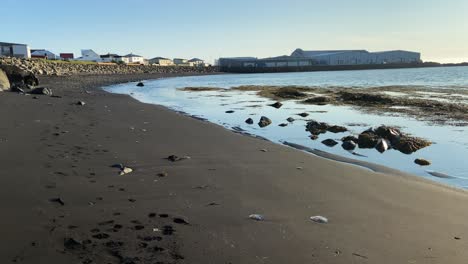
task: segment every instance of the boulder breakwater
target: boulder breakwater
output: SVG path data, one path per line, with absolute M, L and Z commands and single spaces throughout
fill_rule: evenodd
M 149 74 L 156 73 L 172 74 L 183 73 L 210 73 L 219 72 L 219 67 L 195 67 L 173 66 L 138 65 L 103 64 L 93 63 L 88 63 L 69 61 L 54 61 L 35 59 L 2 58 L 0 59 L 0 65 L 12 65 L 36 75 L 61 76 L 65 75 L 90 74 L 100 75 L 107 74 L 140 74 L 145 73 Z

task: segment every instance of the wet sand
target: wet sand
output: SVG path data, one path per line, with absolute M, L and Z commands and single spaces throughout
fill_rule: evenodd
M 27 96 L 11 93 L 0 93 L 0 156 L 2 163 L 0 174 L 2 213 L 0 232 L 3 236 L 0 257 L 2 263 L 212 263 L 466 263 L 468 235 L 468 196 L 465 192 L 390 170 L 368 169 L 307 154 L 299 150 L 231 132 L 219 126 L 179 114 L 162 107 L 140 103 L 128 96 L 105 93 L 99 89 L 102 85 L 164 77 L 160 75 L 43 77 L 39 80 L 61 98 Z M 131 168 L 134 172 L 120 176 L 120 170 L 110 166 L 120 163 Z M 313 223 L 309 218 L 317 215 L 328 217 L 329 222 L 325 224 Z M 265 221 L 257 221 L 247 218 L 251 214 L 263 214 Z M 188 158 L 173 162 L 167 159 L 170 154 Z M 81 100 L 86 105 L 76 105 Z

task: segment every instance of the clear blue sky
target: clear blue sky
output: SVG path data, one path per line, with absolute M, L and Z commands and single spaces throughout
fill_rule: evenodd
M 92 0 L 1 0 L 0 9 L 2 24 L 0 31 L 0 41 L 27 43 L 33 48 L 44 48 L 56 52 L 73 52 L 77 55 L 81 49 L 91 48 L 100 53 L 134 53 L 149 57 L 159 56 L 192 58 L 199 57 L 211 61 L 222 56 L 250 56 L 263 57 L 290 54 L 295 48 L 312 49 L 367 49 L 371 51 L 398 49 L 421 51 L 424 60 L 446 61 L 468 61 L 468 0 Z

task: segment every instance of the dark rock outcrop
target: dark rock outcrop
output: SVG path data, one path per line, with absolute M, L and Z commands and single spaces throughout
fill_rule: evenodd
M 27 88 L 31 87 L 36 86 L 40 83 L 34 74 L 30 72 L 13 65 L 1 65 L 0 63 L 0 68 L 7 76 L 9 80 L 11 88 L 12 87 Z
M 140 87 L 144 87 L 144 84 L 141 82 L 139 82 L 139 84 L 138 82 L 136 86 Z
M 358 142 L 360 148 L 373 148 L 375 147 L 378 151 L 383 152 L 391 148 L 398 150 L 403 153 L 410 154 L 418 150 L 431 145 L 432 143 L 426 140 L 419 138 L 406 135 L 396 128 L 384 126 L 381 126 L 376 129 L 369 129 L 363 132 L 359 135 Z
M 245 123 L 252 125 L 254 122 L 255 121 L 251 118 L 249 118 L 245 120 Z

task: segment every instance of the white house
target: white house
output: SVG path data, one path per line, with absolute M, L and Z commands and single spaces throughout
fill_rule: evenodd
M 9 43 L 4 42 L 0 42 L 0 57 L 11 57 L 26 58 L 30 58 L 31 56 L 31 52 L 29 46 L 25 44 Z
M 162 57 L 156 57 L 149 60 L 149 64 L 152 64 L 162 66 L 169 66 L 174 65 L 173 61 L 170 59 Z
M 145 64 L 145 60 L 144 57 L 130 53 L 122 57 L 122 61 L 126 62 L 124 63 L 139 64 Z
M 75 60 L 82 61 L 101 62 L 102 62 L 100 55 L 99 55 L 91 49 L 87 49 L 85 50 L 81 50 L 81 53 L 83 55 Z
M 198 67 L 202 67 L 206 66 L 205 62 L 202 60 L 198 58 L 194 58 L 188 61 L 188 62 L 194 66 Z
M 54 60 L 59 58 L 58 56 L 51 52 L 47 50 L 43 49 L 35 49 L 31 50 L 31 58 L 41 58 Z

